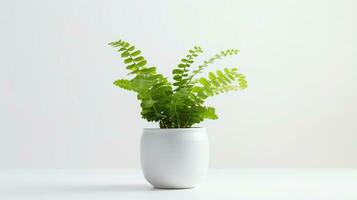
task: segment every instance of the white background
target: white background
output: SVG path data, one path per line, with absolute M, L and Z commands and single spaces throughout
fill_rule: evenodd
M 249 86 L 246 91 L 226 94 L 210 99 L 207 104 L 215 106 L 220 117 L 218 121 L 208 121 L 203 124 L 207 129 L 211 143 L 211 168 L 346 168 L 357 167 L 357 49 L 357 5 L 355 1 L 292 0 L 252 1 L 194 1 L 190 0 L 162 1 L 77 1 L 66 0 L 56 1 L 1 1 L 0 7 L 0 168 L 136 168 L 140 167 L 138 146 L 142 128 L 157 125 L 144 122 L 139 115 L 139 106 L 134 94 L 115 88 L 111 83 L 116 79 L 124 77 L 127 72 L 118 54 L 106 44 L 112 40 L 125 39 L 141 49 L 151 65 L 155 65 L 166 75 L 170 75 L 170 71 L 193 45 L 200 45 L 206 53 L 198 62 L 223 49 L 236 47 L 242 51 L 240 55 L 218 63 L 209 69 L 214 70 L 224 67 L 238 66 L 241 72 L 247 74 Z

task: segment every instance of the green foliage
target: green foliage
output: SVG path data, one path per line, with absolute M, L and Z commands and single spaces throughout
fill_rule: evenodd
M 204 106 L 205 100 L 209 97 L 225 92 L 237 90 L 244 90 L 247 86 L 245 75 L 238 73 L 237 68 L 224 68 L 223 72 L 217 69 L 216 73 L 210 72 L 207 78 L 202 77 L 195 79 L 195 76 L 200 73 L 207 67 L 215 61 L 224 57 L 231 55 L 236 55 L 239 51 L 235 49 L 230 49 L 222 51 L 206 61 L 195 70 L 189 71 L 195 59 L 199 54 L 203 52 L 200 47 L 196 46 L 186 55 L 172 72 L 173 76 L 173 83 L 169 82 L 166 77 L 157 73 L 156 67 L 148 67 L 146 59 L 141 54 L 141 50 L 136 50 L 134 46 L 122 40 L 112 42 L 108 44 L 117 49 L 123 59 L 127 69 L 131 72 L 128 75 L 133 77 L 130 79 L 117 79 L 113 84 L 123 89 L 137 93 L 137 98 L 140 102 L 142 118 L 151 121 L 159 122 L 160 128 L 188 128 L 207 119 L 213 120 L 218 119 L 214 107 Z
M 114 80 L 113 84 L 121 88 L 126 90 L 131 91 L 133 90 L 133 88 L 131 84 L 130 80 L 122 79 L 120 79 L 115 81 Z
M 218 95 L 218 94 L 230 91 L 232 91 L 240 89 L 245 89 L 247 86 L 247 82 L 244 75 L 238 73 L 238 69 L 237 68 L 227 69 L 229 68 L 224 68 L 224 72 L 217 70 L 216 75 L 212 72 L 209 73 L 208 78 L 201 77 L 201 78 L 196 80 L 195 83 L 199 83 L 199 85 L 194 86 L 191 91 L 195 94 L 195 100 L 203 103 L 206 98 L 210 96 Z
M 191 76 L 188 77 L 188 83 L 190 83 L 192 81 L 193 77 L 200 73 L 207 67 L 211 64 L 212 64 L 217 60 L 224 59 L 222 58 L 229 56 L 236 55 L 240 52 L 239 51 L 238 49 L 226 49 L 228 50 L 224 50 L 216 54 L 212 57 L 209 59 L 204 61 L 203 64 L 198 66 L 198 69 L 197 69 L 193 71 Z
M 189 53 L 185 58 L 181 59 L 181 63 L 172 71 L 174 81 L 176 81 L 172 84 L 177 87 L 176 90 L 178 90 L 186 85 L 186 84 L 189 80 L 189 72 L 188 68 L 194 63 L 194 60 L 193 59 L 203 52 L 201 48 L 202 47 L 195 46 L 194 49 L 190 49 L 189 52 Z

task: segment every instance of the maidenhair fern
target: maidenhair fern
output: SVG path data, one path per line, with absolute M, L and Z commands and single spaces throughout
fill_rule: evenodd
M 221 59 L 227 56 L 238 54 L 239 50 L 233 49 L 224 50 L 214 56 L 192 71 L 191 67 L 196 57 L 203 52 L 201 48 L 196 46 L 188 52 L 188 53 L 172 71 L 174 83 L 169 82 L 166 77 L 156 72 L 156 67 L 151 66 L 147 66 L 147 61 L 135 47 L 129 43 L 122 40 L 112 42 L 108 44 L 115 47 L 122 57 L 127 68 L 130 72 L 128 75 L 131 79 L 117 79 L 113 84 L 123 89 L 137 93 L 137 98 L 140 102 L 142 118 L 159 123 L 160 128 L 188 128 L 207 119 L 213 120 L 218 118 L 214 108 L 204 105 L 205 100 L 209 97 L 225 92 L 246 89 L 247 83 L 245 76 L 238 72 L 237 68 L 224 68 L 223 71 L 218 70 L 214 73 L 210 72 L 207 78 L 203 77 L 195 77 L 216 60 Z

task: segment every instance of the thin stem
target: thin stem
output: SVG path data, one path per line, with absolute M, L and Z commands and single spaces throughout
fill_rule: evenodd
M 173 105 L 175 105 L 174 108 L 174 109 L 177 119 L 178 128 L 180 128 L 180 122 L 178 114 L 176 108 L 176 104 Z
M 204 68 L 205 67 L 206 67 L 210 64 L 211 64 L 216 60 L 221 59 L 222 57 L 221 52 L 218 57 L 213 57 L 212 62 L 208 63 L 209 61 L 206 61 L 207 63 L 199 66 L 198 68 L 199 68 L 198 70 L 194 71 L 193 72 L 186 84 L 187 86 L 190 82 L 191 83 L 192 80 L 194 76 L 200 73 Z
M 186 128 L 188 123 L 189 123 L 190 117 L 190 115 L 189 115 L 187 120 L 184 126 L 184 128 Z
M 160 115 L 157 110 L 155 106 L 155 104 L 153 104 L 153 106 L 155 113 L 161 122 Z

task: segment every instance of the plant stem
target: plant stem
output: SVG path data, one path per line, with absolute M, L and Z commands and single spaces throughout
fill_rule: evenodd
M 159 119 L 159 121 L 163 121 L 161 120 L 160 119 L 160 115 L 157 110 L 155 106 L 155 104 L 153 104 L 153 106 L 155 113 Z
M 184 126 L 184 128 L 186 128 L 188 123 L 189 123 L 190 117 L 190 115 L 189 115 L 187 120 Z
M 180 128 L 180 122 L 178 114 L 176 108 L 176 104 L 173 105 L 175 105 L 174 108 L 174 109 L 177 119 L 178 128 Z

